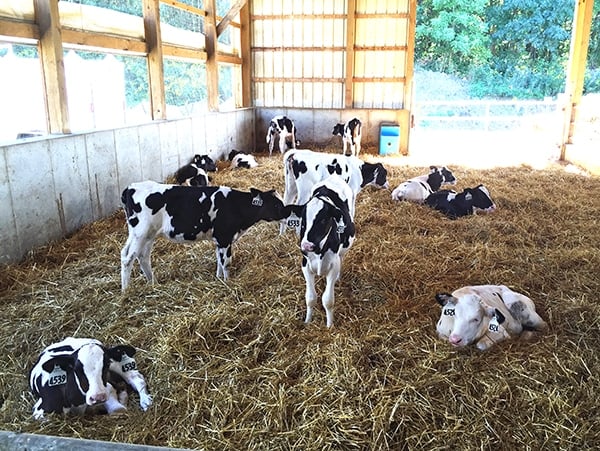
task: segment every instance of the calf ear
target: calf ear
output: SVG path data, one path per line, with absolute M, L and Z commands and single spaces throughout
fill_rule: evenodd
M 118 345 L 107 349 L 106 352 L 109 358 L 115 361 L 121 361 L 124 354 L 126 354 L 130 357 L 134 356 L 137 350 L 133 346 L 127 345 Z
M 290 204 L 284 206 L 283 215 L 284 213 L 284 218 L 288 218 L 291 214 L 295 214 L 296 216 L 301 217 L 304 209 L 304 205 L 300 205 Z
M 504 323 L 506 319 L 504 315 L 497 309 L 495 309 L 494 314 L 495 318 L 496 317 L 498 324 L 500 324 Z
M 435 295 L 436 302 L 437 301 L 440 305 L 444 306 L 449 302 L 454 302 L 458 300 L 450 294 L 448 293 L 439 293 Z
M 43 370 L 49 373 L 53 371 L 53 370 L 56 365 L 60 366 L 64 370 L 73 369 L 74 365 L 74 354 L 69 355 L 64 355 L 54 357 L 47 361 L 42 365 Z

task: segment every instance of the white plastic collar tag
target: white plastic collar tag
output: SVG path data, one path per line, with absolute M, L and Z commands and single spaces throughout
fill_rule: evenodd
M 136 370 L 137 368 L 136 362 L 135 359 L 131 357 L 126 354 L 125 353 L 122 357 L 121 362 L 121 368 L 124 373 L 130 371 Z
M 494 315 L 491 319 L 489 323 L 488 329 L 492 332 L 498 332 L 499 330 L 499 324 L 496 315 Z
M 48 386 L 52 387 L 53 386 L 57 386 L 66 384 L 67 380 L 67 375 L 66 371 L 62 369 L 59 365 L 55 365 L 54 369 L 49 375 Z
M 336 222 L 337 226 L 336 230 L 338 234 L 341 234 L 345 232 L 346 226 L 343 221 L 343 219 L 342 219 L 338 222 Z
M 443 310 L 443 314 L 446 316 L 455 316 L 455 309 L 453 308 L 446 308 Z
M 263 205 L 263 201 L 260 195 L 256 195 L 252 200 L 252 205 L 255 206 L 260 207 Z
M 291 228 L 295 228 L 300 227 L 301 223 L 301 218 L 300 218 L 294 213 L 293 213 L 288 217 L 287 222 L 287 226 Z

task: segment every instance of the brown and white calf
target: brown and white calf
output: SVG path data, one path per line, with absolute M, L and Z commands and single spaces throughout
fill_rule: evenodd
M 354 118 L 343 124 L 339 123 L 334 126 L 332 133 L 335 136 L 341 136 L 342 138 L 343 147 L 342 154 L 347 156 L 347 147 L 350 146 L 350 154 L 358 157 L 361 149 L 362 123 L 358 118 Z
M 128 345 L 120 345 L 109 348 L 104 347 L 100 341 L 94 339 L 69 337 L 44 349 L 28 375 L 31 392 L 38 398 L 33 409 L 33 418 L 42 419 L 46 413 L 60 413 L 83 414 L 87 412 L 112 414 L 125 410 L 127 402 L 127 386 L 139 394 L 141 408 L 146 411 L 152 403 L 152 398 L 148 392 L 145 379 L 138 369 L 134 357 L 136 349 Z
M 300 249 L 302 253 L 302 270 L 306 283 L 305 297 L 307 309 L 305 323 L 311 322 L 318 297 L 315 287 L 315 280 L 319 275 L 326 278 L 326 286 L 322 296 L 322 304 L 325 310 L 327 327 L 333 326 L 334 320 L 334 305 L 335 301 L 334 286 L 336 282 L 340 277 L 343 257 L 352 245 L 355 237 L 355 226 L 353 221 L 354 201 L 354 193 L 346 182 L 337 175 L 332 175 L 323 181 L 316 184 L 313 188 L 311 196 L 307 203 L 303 205 L 287 205 L 288 209 L 301 219 L 300 230 Z
M 537 314 L 534 303 L 529 297 L 514 291 L 503 285 L 464 286 L 451 293 L 438 293 L 435 297 L 437 301 L 442 307 L 441 314 L 436 326 L 439 337 L 447 341 L 452 345 L 459 348 L 474 344 L 479 350 L 486 350 L 494 344 L 507 339 L 519 337 L 523 331 L 544 331 L 547 327 L 546 322 Z

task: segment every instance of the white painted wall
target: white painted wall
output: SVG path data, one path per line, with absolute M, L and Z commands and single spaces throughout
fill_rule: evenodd
M 122 190 L 131 182 L 149 179 L 163 181 L 198 153 L 209 153 L 214 158 L 225 158 L 231 149 L 254 150 L 254 110 L 242 109 L 231 112 L 214 113 L 183 119 L 88 133 L 46 138 L 32 138 L 9 145 L 0 146 L 0 203 L 2 210 L 0 217 L 0 263 L 9 263 L 21 260 L 28 251 L 74 232 L 85 224 L 104 218 L 121 208 L 120 197 Z

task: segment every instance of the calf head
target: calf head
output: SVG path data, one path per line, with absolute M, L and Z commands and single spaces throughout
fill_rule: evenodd
M 258 218 L 267 221 L 271 221 L 280 220 L 286 218 L 286 213 L 289 212 L 284 206 L 282 199 L 274 189 L 264 192 L 254 188 L 250 189 L 252 207 L 258 209 Z
M 344 132 L 344 126 L 346 125 L 338 123 L 333 127 L 332 134 L 335 136 L 343 136 Z
M 191 163 L 196 165 L 197 167 L 209 172 L 213 172 L 217 171 L 217 167 L 213 159 L 206 155 L 202 155 L 196 154 L 193 159 Z
M 439 170 L 443 178 L 442 186 L 443 185 L 451 185 L 455 184 L 457 180 L 455 176 L 453 174 L 448 168 L 444 166 Z
M 43 397 L 52 396 L 55 400 L 62 399 L 62 406 L 67 407 L 85 404 L 92 406 L 96 404 L 105 402 L 107 398 L 106 386 L 108 373 L 109 361 L 102 346 L 94 343 L 90 343 L 69 354 L 62 354 L 54 356 L 42 364 L 42 369 L 48 374 L 44 374 L 41 382 L 47 392 L 39 394 Z
M 377 188 L 383 189 L 383 188 L 387 189 L 389 186 L 387 179 L 387 171 L 384 166 L 380 163 L 371 164 L 364 162 L 361 167 L 362 179 L 361 188 L 368 185 L 371 185 Z
M 488 190 L 484 185 L 481 184 L 474 188 L 468 188 L 464 190 L 466 200 L 472 202 L 473 210 L 475 212 L 482 211 L 480 212 L 490 213 L 496 210 L 496 206 L 491 198 L 490 194 Z
M 480 297 L 474 294 L 470 294 L 457 298 L 447 293 L 441 293 L 436 295 L 436 299 L 442 306 L 442 313 L 437 327 L 438 333 L 442 339 L 447 337 L 450 344 L 456 347 L 464 347 L 478 342 L 488 331 L 490 319 L 498 313 L 501 315 L 497 310 L 487 306 L 483 303 Z

